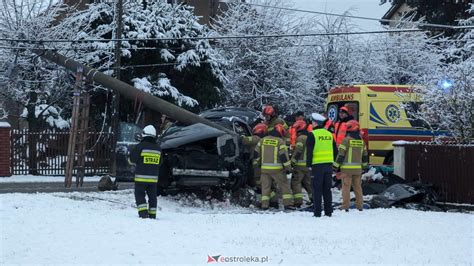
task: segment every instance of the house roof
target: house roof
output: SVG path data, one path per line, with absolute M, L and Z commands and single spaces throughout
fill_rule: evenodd
M 401 1 L 397 1 L 397 3 L 393 4 L 392 5 L 390 9 L 383 15 L 382 19 L 386 20 L 390 20 L 401 7 L 403 4 L 403 2 Z M 381 24 L 386 25 L 387 25 L 390 23 L 386 21 L 381 21 Z

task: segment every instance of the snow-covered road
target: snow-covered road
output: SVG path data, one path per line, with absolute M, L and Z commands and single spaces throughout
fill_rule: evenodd
M 207 264 L 208 255 L 229 258 L 233 256 L 252 256 L 267 257 L 271 263 L 297 264 L 358 263 L 414 263 L 473 264 L 473 239 L 474 216 L 470 214 L 425 212 L 397 209 L 375 209 L 362 212 L 354 211 L 347 213 L 336 211 L 333 217 L 316 219 L 309 213 L 302 212 L 284 213 L 251 213 L 243 208 L 221 204 L 202 205 L 198 207 L 189 206 L 184 199 L 159 198 L 158 204 L 162 209 L 158 214 L 160 220 L 140 220 L 133 206 L 133 190 L 93 193 L 13 194 L 0 194 L 1 250 L 0 265 L 13 263 L 56 264 L 153 264 L 157 265 L 176 264 Z

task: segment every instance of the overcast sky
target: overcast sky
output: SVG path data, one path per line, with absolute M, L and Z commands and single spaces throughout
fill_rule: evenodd
M 391 6 L 389 3 L 379 6 L 380 0 L 292 0 L 295 8 L 300 9 L 308 10 L 341 14 L 351 8 L 351 15 L 375 18 L 381 18 Z M 376 21 L 353 19 L 353 23 L 357 25 L 362 30 L 380 30 L 380 23 Z M 301 13 L 304 17 L 308 13 Z

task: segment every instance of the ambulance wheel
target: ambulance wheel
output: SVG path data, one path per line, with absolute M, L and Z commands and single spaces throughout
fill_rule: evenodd
M 385 157 L 383 164 L 386 165 L 393 165 L 394 159 L 394 155 L 393 151 L 390 151 Z

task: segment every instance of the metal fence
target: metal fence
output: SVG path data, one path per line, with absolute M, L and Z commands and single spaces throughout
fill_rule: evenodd
M 410 181 L 418 181 L 431 183 L 437 188 L 440 195 L 440 201 L 454 203 L 463 203 L 474 204 L 474 145 L 443 145 L 420 143 L 414 143 L 410 144 L 405 144 L 405 169 L 406 179 Z
M 23 175 L 27 174 L 38 175 L 64 175 L 67 158 L 67 151 L 69 136 L 69 132 L 53 130 L 45 130 L 38 132 L 30 132 L 27 130 L 13 130 L 11 136 L 11 147 L 12 169 L 14 175 Z M 97 175 L 109 173 L 110 155 L 112 137 L 110 133 L 93 132 L 89 132 L 86 148 L 85 175 Z

